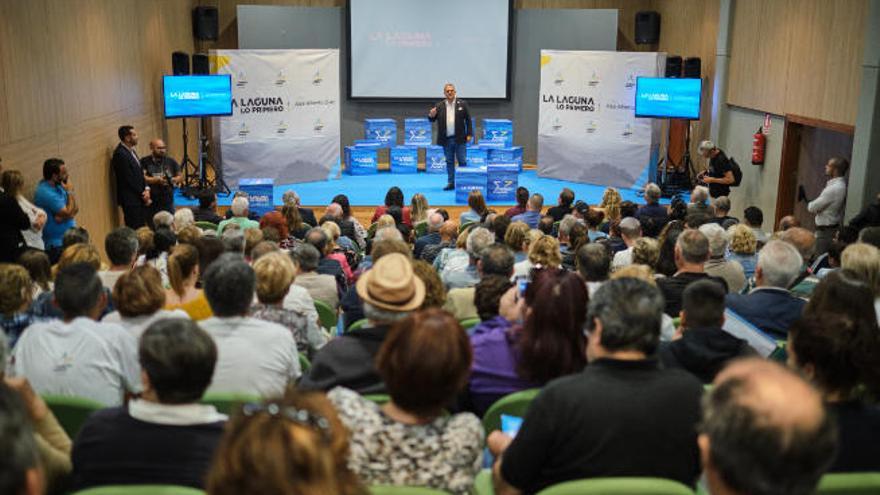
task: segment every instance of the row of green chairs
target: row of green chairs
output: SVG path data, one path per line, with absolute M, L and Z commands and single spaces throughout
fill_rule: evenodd
M 213 231 L 217 231 L 218 229 L 218 225 L 211 222 L 205 221 L 196 221 L 195 226 L 204 231 L 209 230 Z

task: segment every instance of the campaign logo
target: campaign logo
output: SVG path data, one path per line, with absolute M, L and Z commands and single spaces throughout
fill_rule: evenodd
M 510 131 L 503 129 L 492 129 L 487 131 L 485 136 L 489 141 L 496 142 L 501 142 L 505 141 Z
M 313 127 L 315 133 L 320 133 L 324 130 L 325 125 L 322 120 L 319 118 L 315 120 Z
M 548 103 L 555 104 L 557 110 L 563 110 L 589 112 L 594 112 L 596 109 L 596 104 L 594 98 L 590 96 L 566 95 L 552 95 L 544 94 L 542 97 L 542 103 Z
M 430 157 L 430 162 L 427 168 L 436 169 L 441 169 L 445 170 L 447 163 L 445 157 L 435 155 Z
M 634 74 L 630 73 L 631 74 L 628 74 L 626 79 L 624 83 L 624 87 L 627 89 L 633 88 L 636 84 L 636 79 Z
M 238 136 L 241 137 L 245 137 L 250 134 L 250 130 L 246 124 L 246 123 L 242 122 L 240 127 L 238 131 Z
M 427 134 L 427 129 L 409 129 L 409 136 L 408 141 L 425 141 Z
M 285 85 L 287 81 L 287 77 L 285 73 L 283 71 L 279 71 L 275 81 L 275 85 L 277 86 L 281 86 Z
M 247 86 L 248 85 L 248 81 L 247 79 L 244 71 L 239 71 L 238 76 L 236 80 L 236 87 L 242 88 Z
M 61 357 L 60 361 L 54 366 L 53 371 L 56 372 L 65 372 L 73 366 L 74 362 L 74 358 L 68 352 L 64 352 Z
M 593 87 L 594 87 L 598 86 L 600 82 L 598 73 L 594 69 L 591 76 L 591 77 L 588 82 L 588 86 Z
M 239 109 L 239 113 L 243 114 L 254 113 L 265 113 L 282 112 L 285 108 L 285 104 L 282 97 L 277 96 L 271 97 L 257 97 L 233 99 L 232 103 L 234 107 Z
M 392 129 L 388 128 L 382 128 L 378 129 L 373 129 L 372 131 L 373 135 L 373 139 L 382 142 L 386 142 L 391 139 Z
M 276 134 L 281 135 L 285 135 L 289 127 L 287 123 L 283 120 L 281 120 L 277 125 L 276 130 Z
M 597 131 L 599 126 L 598 125 L 597 121 L 593 120 L 590 120 L 587 124 L 586 131 L 588 134 L 592 134 L 596 132 Z
M 561 71 L 560 71 L 558 72 L 557 72 L 554 80 L 554 84 L 558 86 L 561 86 L 565 81 L 565 80 Z
M 556 117 L 552 125 L 552 129 L 555 131 L 560 131 L 563 127 L 563 125 L 561 121 L 558 117 Z
M 621 136 L 625 138 L 632 136 L 633 132 L 633 130 L 631 124 L 627 123 L 628 124 L 625 124 L 621 133 Z
M 312 84 L 316 86 L 320 85 L 323 81 L 323 79 L 320 73 L 320 70 L 316 70 L 312 78 Z

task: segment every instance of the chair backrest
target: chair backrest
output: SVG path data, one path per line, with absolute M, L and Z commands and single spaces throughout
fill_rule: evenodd
M 474 222 L 465 222 L 460 225 L 458 232 L 460 234 L 465 231 L 473 225 L 476 223 Z
M 369 491 L 371 495 L 445 495 L 449 493 L 445 491 L 421 487 L 398 486 L 378 485 L 369 486 Z
M 235 393 L 230 393 L 215 392 L 211 393 L 206 393 L 200 401 L 203 404 L 213 405 L 220 412 L 224 414 L 230 414 L 243 404 L 258 402 L 260 401 L 260 397 L 256 395 L 252 395 Z
M 350 325 L 346 331 L 346 332 L 350 332 L 364 327 L 368 325 L 368 320 L 365 318 L 356 321 Z
M 372 239 L 375 234 L 378 227 L 378 226 L 375 222 L 368 227 L 367 232 L 367 238 Z
M 419 237 L 424 236 L 427 232 L 428 225 L 427 221 L 421 221 L 423 222 L 419 222 L 414 225 L 414 229 L 417 237 Z
M 203 230 L 208 230 L 217 231 L 218 227 L 218 225 L 211 222 L 205 221 L 196 221 L 195 226 Z
M 383 405 L 391 401 L 389 394 L 367 394 L 362 397 L 373 402 L 379 405 Z
M 694 495 L 693 489 L 678 482 L 666 479 L 642 477 L 622 477 L 620 478 L 597 478 L 571 481 L 557 484 L 538 492 L 539 495 Z
M 109 486 L 96 487 L 75 492 L 71 495 L 205 495 L 204 491 L 190 487 L 171 485 L 107 485 Z
M 880 493 L 880 472 L 859 472 L 857 473 L 837 473 L 827 474 L 821 479 L 817 493 L 819 495 L 874 495 Z
M 301 365 L 301 370 L 303 374 L 307 373 L 310 369 L 311 365 L 310 361 L 306 355 L 301 352 L 299 354 L 298 352 L 300 367 Z
M 472 318 L 464 319 L 459 321 L 460 325 L 462 326 L 464 330 L 468 330 L 481 323 L 481 319 L 477 317 L 478 318 Z
M 496 401 L 487 411 L 484 415 L 482 421 L 485 432 L 487 436 L 493 431 L 501 429 L 501 415 L 504 414 L 520 417 L 524 417 L 532 401 L 539 393 L 541 389 L 528 389 L 507 395 Z
M 61 426 L 70 438 L 74 439 L 81 428 L 91 414 L 96 411 L 105 407 L 103 404 L 93 400 L 79 397 L 75 397 L 52 395 L 41 396 L 58 421 Z
M 334 335 L 336 334 L 335 329 L 337 322 L 337 312 L 324 302 L 316 299 L 314 303 L 322 327 L 332 330 Z

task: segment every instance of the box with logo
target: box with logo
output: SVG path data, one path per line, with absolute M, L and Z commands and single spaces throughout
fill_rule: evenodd
M 456 203 L 467 203 L 469 193 L 473 190 L 480 190 L 483 195 L 486 196 L 487 176 L 487 167 L 466 166 L 457 168 L 455 174 L 455 199 Z
M 371 175 L 377 173 L 377 153 L 376 148 L 364 146 L 349 146 L 344 149 L 345 167 L 344 172 L 349 175 Z
M 517 164 L 513 163 L 490 163 L 487 167 L 487 191 L 486 198 L 490 201 L 507 201 L 516 202 L 515 193 L 518 186 L 518 176 L 519 168 Z
M 514 163 L 517 165 L 520 172 L 522 171 L 522 153 L 523 151 L 521 146 L 513 146 L 511 147 L 506 147 L 490 148 L 488 151 L 488 164 L 499 163 Z
M 505 119 L 483 119 L 483 134 L 480 143 L 489 142 L 503 142 L 506 147 L 513 146 L 513 125 L 511 120 Z
M 426 118 L 406 118 L 404 124 L 404 145 L 424 147 L 432 143 L 432 123 Z
M 374 119 L 365 119 L 364 128 L 364 133 L 365 139 L 377 141 L 381 143 L 381 147 L 386 148 L 393 146 L 397 144 L 397 124 L 395 119 L 385 118 L 378 118 Z
M 478 145 L 468 145 L 467 147 L 466 154 L 467 166 L 482 167 L 486 167 L 488 155 L 488 150 Z
M 359 139 L 353 141 L 353 146 L 361 147 L 376 148 L 382 148 L 382 143 L 378 141 L 370 139 Z
M 414 174 L 418 172 L 418 146 L 411 146 L 399 145 L 390 148 L 390 165 L 392 173 Z
M 438 145 L 430 145 L 426 147 L 425 158 L 425 169 L 427 173 L 436 174 L 447 174 L 445 152 L 443 147 Z
M 270 178 L 248 178 L 239 180 L 239 190 L 247 194 L 249 205 L 249 211 L 253 212 L 261 216 L 274 209 L 273 201 L 274 193 L 274 180 Z

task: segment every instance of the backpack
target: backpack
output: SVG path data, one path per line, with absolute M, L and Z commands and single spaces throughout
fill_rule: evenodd
M 729 157 L 729 164 L 734 178 L 734 182 L 729 187 L 737 187 L 741 184 L 743 176 L 742 170 L 733 157 Z

